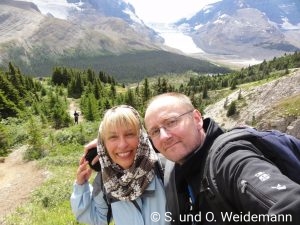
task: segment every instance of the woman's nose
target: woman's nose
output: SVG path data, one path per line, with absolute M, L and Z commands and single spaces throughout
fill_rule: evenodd
M 128 144 L 128 143 L 125 137 L 120 137 L 118 145 L 119 145 L 119 148 L 123 148 L 127 146 Z

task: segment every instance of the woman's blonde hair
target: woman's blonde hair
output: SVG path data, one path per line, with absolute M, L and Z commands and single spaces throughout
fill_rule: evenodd
M 97 137 L 101 139 L 102 143 L 109 130 L 115 130 L 121 127 L 127 127 L 134 128 L 139 136 L 141 130 L 142 128 L 139 114 L 133 107 L 126 105 L 120 105 L 112 108 L 106 111 L 102 120 L 99 127 L 99 137 Z

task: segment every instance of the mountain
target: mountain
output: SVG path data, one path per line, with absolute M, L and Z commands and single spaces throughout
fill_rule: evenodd
M 11 60 L 23 73 L 38 76 L 47 76 L 51 74 L 54 66 L 70 66 L 82 69 L 92 68 L 96 71 L 103 71 L 116 77 L 118 81 L 137 81 L 147 76 L 152 76 L 160 73 L 177 72 L 184 72 L 192 67 L 198 72 L 223 72 L 229 70 L 210 63 L 182 55 L 179 51 L 163 46 L 163 40 L 155 31 L 144 24 L 136 15 L 133 7 L 121 0 L 60 0 L 49 2 L 38 0 L 26 1 L 0 0 L 0 10 L 0 65 L 5 68 Z
M 300 51 L 300 45 L 299 39 L 300 35 L 300 2 L 297 0 L 224 0 L 208 5 L 202 9 L 192 17 L 182 19 L 175 23 L 176 27 L 184 33 L 192 38 L 196 45 L 206 53 L 221 57 L 236 59 L 245 58 L 253 58 L 258 60 L 269 59 L 289 52 Z
M 65 19 L 60 19 L 49 14 L 47 16 L 43 15 L 35 4 L 31 2 L 2 0 L 0 3 L 1 7 L 0 22 L 3 29 L 1 34 L 1 43 L 8 41 L 16 42 L 16 34 L 21 38 L 17 40 L 21 45 L 33 45 L 30 47 L 36 47 L 35 42 L 41 45 L 44 44 L 52 48 L 57 52 L 69 51 L 73 48 L 78 48 L 82 50 L 96 51 L 100 50 L 115 53 L 120 53 L 127 52 L 131 50 L 147 50 L 160 49 L 162 40 L 155 32 L 140 21 L 137 17 L 130 19 L 131 15 L 135 15 L 131 5 L 127 4 L 119 0 L 113 0 L 109 1 L 103 0 L 88 0 L 83 2 L 72 0 L 68 0 L 70 5 L 64 8 L 60 5 L 55 6 L 50 4 L 48 7 L 55 7 L 54 12 L 58 7 L 64 13 Z M 2 39 L 3 33 L 6 38 Z

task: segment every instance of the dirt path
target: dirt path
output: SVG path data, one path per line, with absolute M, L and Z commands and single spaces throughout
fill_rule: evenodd
M 44 172 L 37 167 L 34 161 L 26 162 L 22 160 L 23 154 L 26 149 L 26 146 L 21 146 L 13 151 L 8 157 L 6 157 L 4 162 L 0 163 L 0 224 L 4 224 L 4 216 L 12 212 L 29 198 L 32 191 L 37 187 L 42 184 L 46 177 Z
M 26 150 L 27 146 L 24 145 L 15 149 L 8 157 L 6 157 L 4 162 L 0 162 L 0 223 L 1 225 L 5 223 L 4 218 L 7 215 L 15 211 L 16 208 L 29 199 L 30 195 L 34 189 L 38 187 L 47 178 L 47 173 L 36 166 L 36 162 L 32 161 L 28 162 L 23 161 L 23 154 Z M 79 123 L 83 121 L 83 117 L 79 109 L 78 103 L 73 99 L 69 99 L 70 103 L 69 108 L 70 115 L 73 119 L 75 110 L 80 113 L 79 119 Z

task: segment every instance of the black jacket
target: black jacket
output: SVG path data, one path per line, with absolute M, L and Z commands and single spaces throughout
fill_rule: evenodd
M 300 225 L 300 185 L 295 183 L 281 173 L 277 167 L 273 165 L 270 161 L 257 153 L 257 149 L 250 143 L 245 141 L 238 141 L 228 144 L 227 149 L 230 149 L 229 153 L 224 155 L 220 154 L 215 165 L 218 172 L 216 176 L 216 181 L 220 189 L 220 193 L 226 201 L 227 206 L 226 211 L 217 210 L 218 206 L 212 205 L 210 201 L 202 191 L 201 182 L 203 175 L 204 166 L 208 151 L 216 137 L 223 133 L 222 129 L 212 120 L 208 118 L 204 120 L 204 128 L 206 132 L 206 138 L 203 146 L 188 158 L 182 166 L 167 161 L 165 171 L 165 183 L 167 199 L 170 214 L 174 225 L 193 224 L 221 224 L 279 224 Z

